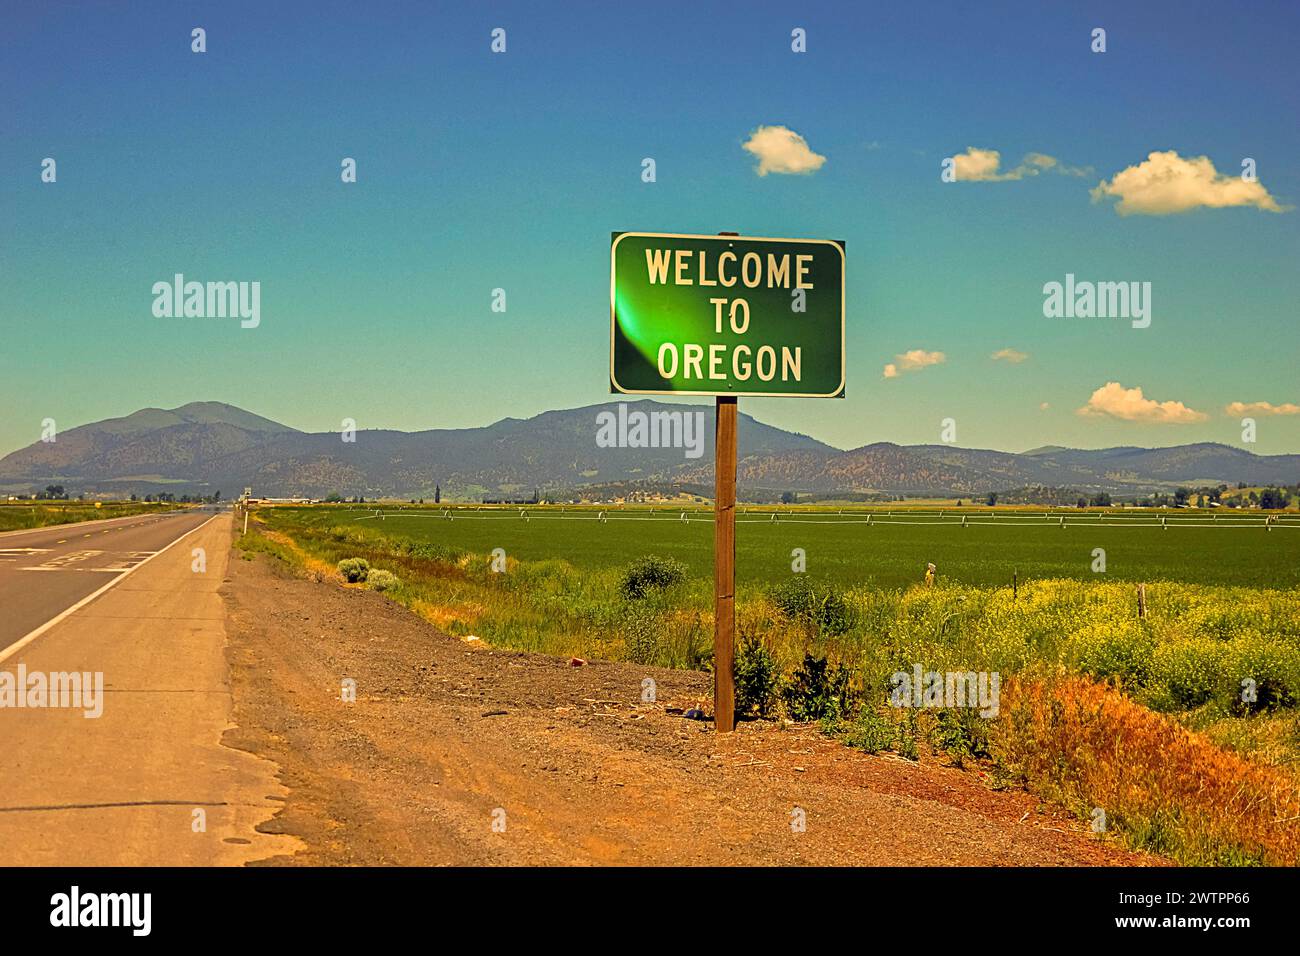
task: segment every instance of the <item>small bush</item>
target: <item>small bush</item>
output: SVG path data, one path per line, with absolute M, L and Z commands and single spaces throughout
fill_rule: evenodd
M 805 653 L 803 663 L 782 689 L 782 698 L 790 718 L 800 722 L 845 716 L 852 712 L 855 701 L 850 685 L 850 672 L 840 664 L 830 665 L 826 657 L 815 657 L 810 653 Z
M 967 760 L 990 757 L 988 722 L 975 708 L 958 707 L 939 710 L 933 736 L 934 744 L 949 755 L 957 766 L 961 768 Z
M 462 550 L 442 544 L 411 541 L 407 540 L 403 545 L 403 551 L 412 558 L 448 564 L 457 564 L 466 553 Z
M 374 569 L 368 572 L 366 579 L 367 586 L 373 590 L 381 592 L 393 589 L 399 586 L 401 582 L 399 578 L 391 572 L 383 569 Z
M 340 560 L 337 565 L 337 569 L 348 583 L 356 583 L 365 581 L 370 573 L 370 564 L 365 558 L 353 557 Z
M 780 681 L 779 669 L 773 656 L 756 635 L 744 639 L 735 660 L 734 670 L 737 716 L 741 718 L 755 717 L 761 719 L 769 718 L 777 703 Z
M 1150 678 L 1156 642 L 1137 622 L 1100 622 L 1084 626 L 1072 637 L 1071 644 L 1077 656 L 1078 668 L 1084 672 L 1102 680 L 1112 678 L 1134 687 L 1146 686 Z
M 634 561 L 624 572 L 620 585 L 620 593 L 627 599 L 634 600 L 642 598 L 651 591 L 667 589 L 685 580 L 687 575 L 686 567 L 680 562 L 674 559 L 648 555 Z
M 895 723 L 871 707 L 864 707 L 857 720 L 844 738 L 844 744 L 873 754 L 894 749 L 897 735 Z
M 845 634 L 851 627 L 853 622 L 850 608 L 842 593 L 829 586 L 820 589 L 813 586 L 804 575 L 800 574 L 773 588 L 770 593 L 772 601 L 788 619 L 815 626 L 824 634 L 835 636 Z
M 1154 678 L 1158 681 L 1169 701 L 1180 710 L 1198 707 L 1210 700 L 1224 684 L 1224 648 L 1220 642 L 1205 637 L 1158 647 L 1153 658 Z
M 1300 650 L 1283 642 L 1251 636 L 1239 638 L 1228 645 L 1225 654 L 1225 690 L 1237 711 L 1256 711 L 1294 707 L 1300 697 Z M 1246 679 L 1250 681 L 1254 700 L 1249 699 L 1244 692 Z
M 637 664 L 651 664 L 656 662 L 659 654 L 659 644 L 660 622 L 654 613 L 643 613 L 640 608 L 633 607 L 625 614 L 621 626 L 627 659 Z

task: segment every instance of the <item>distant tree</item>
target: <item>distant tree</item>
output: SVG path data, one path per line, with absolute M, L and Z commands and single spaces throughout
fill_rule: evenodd
M 440 485 L 436 484 L 435 489 L 434 504 L 440 504 L 441 496 Z
M 132 502 L 136 502 L 138 499 L 136 494 L 132 493 L 130 496 L 129 500 Z
M 1174 500 L 1175 507 L 1182 507 L 1187 505 L 1191 493 L 1189 489 L 1185 488 L 1179 488 L 1175 491 Z
M 1085 497 L 1079 497 L 1077 500 L 1077 507 L 1081 509 L 1088 507 L 1088 499 Z
M 1091 505 L 1095 507 L 1112 507 L 1112 501 L 1111 496 L 1105 492 L 1100 492 L 1092 497 L 1091 501 Z
M 791 491 L 786 491 L 781 494 L 781 504 L 794 504 L 797 500 L 797 494 Z
M 214 491 L 213 500 L 215 502 L 220 502 L 222 499 L 222 494 L 220 490 Z
M 1280 489 L 1270 487 L 1263 490 L 1259 497 L 1259 506 L 1261 509 L 1278 510 L 1286 508 L 1288 501 L 1288 497 L 1285 491 Z
M 45 497 L 52 499 L 60 499 L 65 497 L 65 491 L 64 486 L 51 484 L 46 486 L 44 490 Z
M 991 507 L 996 505 L 998 500 L 998 494 L 995 492 L 990 492 L 986 498 L 986 505 Z

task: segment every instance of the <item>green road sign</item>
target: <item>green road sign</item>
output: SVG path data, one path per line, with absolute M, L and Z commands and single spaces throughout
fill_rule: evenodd
M 611 391 L 635 394 L 844 397 L 844 311 L 845 257 L 843 243 L 833 241 L 627 232 L 613 234 L 611 249 Z

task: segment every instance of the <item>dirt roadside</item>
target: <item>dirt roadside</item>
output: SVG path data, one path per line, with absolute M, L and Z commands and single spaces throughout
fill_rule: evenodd
M 666 706 L 690 707 L 710 699 L 709 676 L 605 661 L 572 668 L 566 660 L 475 646 L 448 636 L 377 593 L 291 577 L 262 555 L 251 562 L 234 553 L 224 587 L 235 724 L 224 743 L 276 761 L 289 792 L 282 811 L 260 830 L 297 836 L 307 849 L 261 862 L 270 865 L 475 865 L 586 864 L 651 865 L 1149 865 L 1157 861 L 1094 840 L 1078 822 L 1048 811 L 1027 793 L 991 791 L 973 772 L 852 751 L 811 730 L 749 724 L 721 739 L 708 725 L 664 713 Z M 640 704 L 642 681 L 656 681 L 657 704 Z M 344 678 L 356 680 L 356 702 L 340 700 Z M 806 813 L 806 832 L 792 831 L 794 808 Z

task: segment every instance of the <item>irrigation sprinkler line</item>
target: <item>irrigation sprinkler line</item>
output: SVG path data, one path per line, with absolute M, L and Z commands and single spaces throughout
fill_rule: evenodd
M 1066 523 L 1064 515 L 1044 516 L 1049 522 L 1054 516 L 1058 521 L 1050 525 L 1037 520 L 1015 523 L 1015 516 L 983 520 L 967 515 L 923 518 L 914 520 L 868 513 L 861 517 L 830 515 L 823 517 L 804 516 L 797 513 L 757 513 L 752 517 L 736 517 L 738 523 L 802 525 L 830 525 L 962 527 L 1054 527 L 1087 526 L 1081 515 Z M 606 510 L 593 515 L 529 513 L 522 509 L 517 513 L 501 511 L 484 513 L 466 512 L 458 516 L 466 520 L 524 520 L 593 521 L 604 523 L 611 521 L 634 521 L 668 523 L 712 522 L 714 516 L 708 511 L 683 512 L 675 519 L 665 512 L 660 515 L 611 514 Z M 1300 522 L 1287 520 L 1261 521 L 1250 516 L 1221 521 L 1184 518 L 1153 520 L 1155 516 L 1126 516 L 1122 521 L 1106 524 L 1106 530 L 1129 528 L 1212 528 L 1222 530 L 1254 530 L 1275 528 L 1300 531 Z M 378 512 L 354 517 L 354 521 L 410 518 L 449 520 L 455 516 L 451 510 L 439 513 L 417 514 L 406 512 Z

